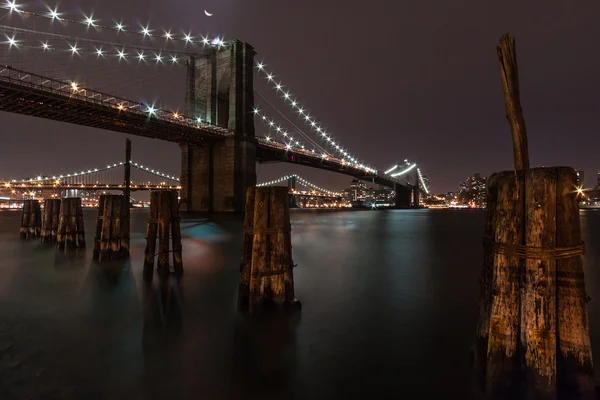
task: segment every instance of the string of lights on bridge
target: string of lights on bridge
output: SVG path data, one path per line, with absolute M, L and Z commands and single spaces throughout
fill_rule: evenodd
M 281 183 L 295 177 L 297 181 L 306 186 L 316 190 L 320 192 L 325 193 L 332 195 L 338 196 L 342 195 L 338 192 L 335 192 L 324 189 L 314 184 L 295 174 L 291 175 L 287 175 L 271 181 L 262 183 L 256 185 L 256 187 L 260 187 L 271 186 Z
M 266 70 L 266 64 L 257 61 L 256 65 L 257 69 L 264 74 L 268 82 L 272 84 L 277 93 L 281 92 L 284 99 L 292 108 L 296 112 L 303 117 L 305 123 L 313 130 L 320 135 L 320 139 L 325 141 L 327 144 L 344 157 L 350 160 L 351 164 L 360 164 L 355 156 L 346 151 L 340 144 L 333 140 L 333 136 L 320 126 L 322 125 L 317 122 L 316 118 L 311 116 L 289 91 L 284 90 L 284 86 L 282 83 L 275 80 L 275 75 Z M 376 170 L 367 166 L 362 166 L 361 168 L 368 172 L 375 172 Z
M 73 56 L 95 56 L 98 58 L 105 58 L 112 57 L 120 61 L 136 60 L 140 63 L 145 63 L 154 62 L 157 64 L 171 65 L 180 63 L 184 57 L 185 53 L 170 51 L 165 51 L 158 49 L 144 48 L 133 46 L 128 46 L 95 40 L 78 39 L 79 41 L 96 43 L 100 45 L 93 48 L 79 47 L 78 41 L 73 44 L 67 43 L 65 47 L 60 47 L 50 44 L 48 40 L 44 41 L 40 41 L 40 45 L 36 45 L 26 44 L 22 41 L 16 38 L 16 33 L 11 36 L 5 35 L 7 40 L 0 43 L 9 47 L 9 49 L 16 49 L 20 50 L 25 49 L 40 50 L 44 52 L 49 52 L 53 51 L 67 53 Z M 0 30 L 8 30 L 9 27 L 0 24 Z M 55 35 L 67 38 L 67 36 L 59 35 Z M 108 48 L 104 46 L 113 46 Z M 131 52 L 135 50 L 135 54 Z
M 88 169 L 87 171 L 79 171 L 67 174 L 54 175 L 51 178 L 47 176 L 39 176 L 35 178 L 31 179 L 22 179 L 20 180 L 14 179 L 10 182 L 42 181 L 51 179 L 53 180 L 60 179 L 69 178 L 96 173 L 119 167 L 125 165 L 125 162 L 118 162 L 120 163 L 109 164 L 105 167 L 101 168 Z M 180 181 L 181 180 L 173 175 L 166 174 L 143 165 L 135 162 L 131 162 L 132 166 L 138 169 L 154 175 L 165 178 L 169 180 Z
M 395 165 L 386 171 L 385 172 L 386 175 L 390 175 L 392 177 L 397 178 L 404 175 L 417 167 L 417 173 L 419 181 L 420 181 L 421 187 L 425 192 L 425 193 L 429 195 L 429 190 L 425 182 L 421 173 L 420 169 L 418 168 L 416 163 L 409 163 L 408 160 L 403 161 L 407 167 L 399 172 L 394 172 L 401 166 Z
M 46 6 L 47 12 L 32 11 L 23 9 L 24 6 L 17 4 L 17 0 L 5 0 L 5 4 L 1 7 L 10 11 L 21 15 L 25 17 L 32 17 L 49 20 L 53 22 L 56 21 L 65 24 L 74 24 L 83 26 L 87 28 L 93 28 L 134 35 L 144 38 L 156 38 L 165 39 L 165 41 L 178 42 L 188 45 L 216 46 L 221 47 L 226 46 L 228 42 L 218 36 L 212 39 L 207 35 L 200 35 L 197 37 L 193 37 L 191 32 L 173 33 L 172 30 L 164 30 L 160 33 L 154 33 L 154 30 L 150 28 L 149 24 L 131 28 L 123 23 L 122 19 L 109 25 L 101 23 L 99 19 L 94 19 L 93 13 L 85 14 L 84 12 L 81 19 L 77 19 L 64 17 L 64 13 L 59 12 L 57 7 Z

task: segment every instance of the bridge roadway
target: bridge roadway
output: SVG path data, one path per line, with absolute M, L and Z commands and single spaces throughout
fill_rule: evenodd
M 120 98 L 104 93 L 80 87 L 75 83 L 57 80 L 7 66 L 0 66 L 0 111 L 8 112 L 141 136 L 174 142 L 199 145 L 222 140 L 232 135 L 227 129 L 199 122 L 191 118 L 170 111 L 155 109 L 150 105 Z M 325 156 L 302 149 L 288 149 L 285 144 L 257 136 L 257 163 L 287 162 L 331 171 L 348 175 L 362 180 L 392 188 L 400 185 L 407 187 L 406 182 L 387 176 L 378 171 L 371 173 L 329 155 Z

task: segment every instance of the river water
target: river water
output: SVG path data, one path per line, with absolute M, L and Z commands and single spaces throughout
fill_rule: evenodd
M 185 217 L 182 225 L 185 274 L 181 282 L 145 284 L 141 278 L 146 211 L 132 210 L 132 259 L 125 264 L 95 264 L 91 259 L 95 210 L 85 210 L 88 250 L 72 254 L 61 254 L 35 240 L 21 241 L 18 236 L 20 212 L 0 211 L 0 399 L 259 399 L 432 398 L 449 395 L 475 399 L 469 351 L 473 343 L 477 315 L 478 281 L 484 213 L 480 211 L 414 210 L 346 212 L 312 212 L 297 210 L 292 213 L 296 292 L 303 306 L 299 313 L 273 318 L 250 318 L 236 311 L 237 289 L 241 252 L 242 218 L 230 215 Z M 593 348 L 600 349 L 600 287 L 597 266 L 600 261 L 600 212 L 590 210 L 581 213 L 583 238 L 587 244 L 585 265 Z

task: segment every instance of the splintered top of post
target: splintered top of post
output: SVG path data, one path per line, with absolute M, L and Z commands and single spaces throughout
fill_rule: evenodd
M 497 50 L 505 101 L 506 111 L 506 116 L 509 122 L 512 134 L 515 169 L 520 170 L 529 169 L 529 159 L 526 127 L 520 100 L 519 81 L 515 38 L 505 33 L 500 39 Z

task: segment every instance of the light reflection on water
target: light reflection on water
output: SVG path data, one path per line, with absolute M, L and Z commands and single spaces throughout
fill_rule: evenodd
M 146 214 L 143 210 L 132 211 L 132 261 L 99 265 L 91 262 L 91 250 L 65 255 L 35 241 L 22 242 L 18 239 L 19 212 L 0 212 L 0 398 L 131 399 L 196 398 L 220 399 L 275 398 L 323 398 L 372 397 L 374 393 L 412 396 L 418 390 L 422 399 L 445 394 L 473 398 L 469 355 L 476 324 L 483 213 L 476 211 L 414 210 L 350 212 L 293 212 L 293 252 L 297 295 L 304 305 L 300 313 L 272 318 L 251 319 L 237 312 L 236 304 L 243 222 L 241 216 L 195 216 L 182 220 L 185 274 L 182 281 L 144 283 L 141 278 Z M 600 322 L 598 272 L 593 268 L 600 256 L 597 233 L 600 227 L 600 213 L 590 211 L 582 214 L 582 233 L 587 245 L 585 260 L 588 291 L 591 296 L 590 317 L 594 348 L 600 349 Z M 92 247 L 95 211 L 86 209 L 87 244 Z

